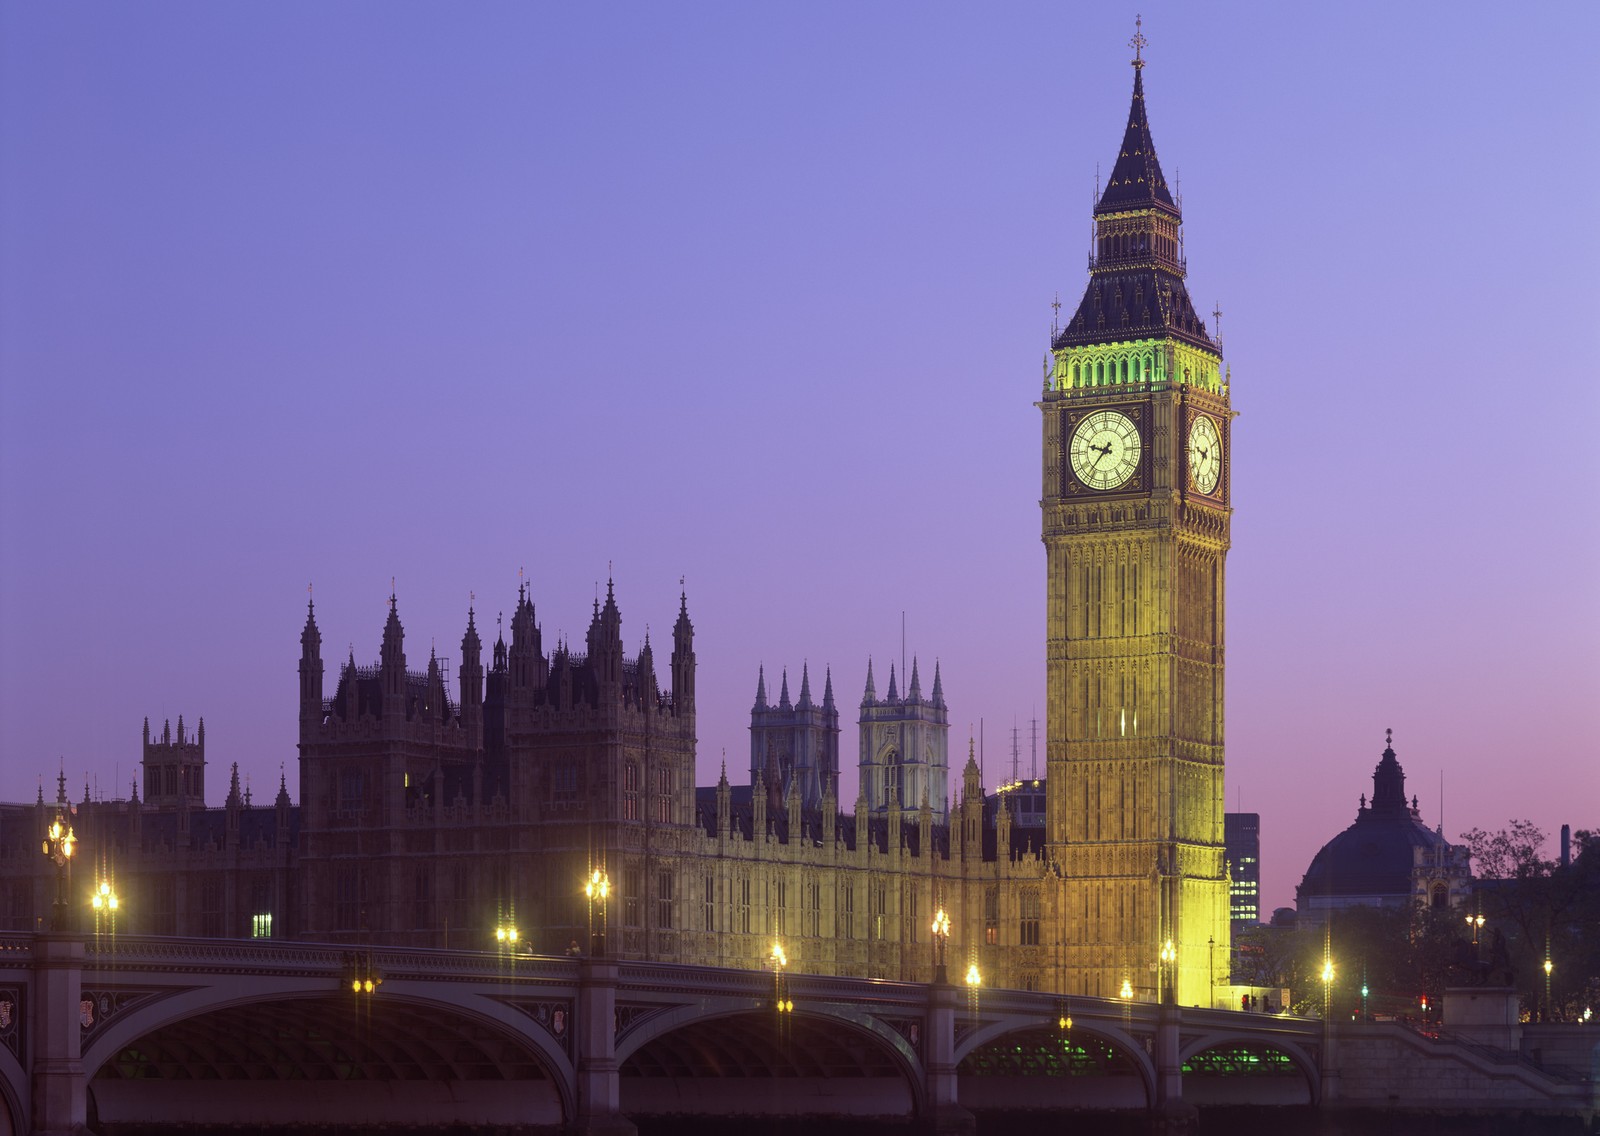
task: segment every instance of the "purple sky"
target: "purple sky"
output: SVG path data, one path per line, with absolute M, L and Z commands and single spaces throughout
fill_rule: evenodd
M 942 662 L 956 754 L 983 719 L 989 785 L 1010 768 L 1010 729 L 1043 712 L 1044 555 L 1039 540 L 1039 382 L 1055 292 L 1070 309 L 1084 289 L 1095 169 L 1110 170 L 1127 112 L 1132 9 L 1069 4 L 67 5 L 0 6 L 0 799 L 30 799 L 63 757 L 74 793 L 126 794 L 144 718 L 206 717 L 214 801 L 235 759 L 261 793 L 295 757 L 298 636 L 312 580 L 327 654 L 375 660 L 392 575 L 415 668 L 433 643 L 455 664 L 470 590 L 490 633 L 526 565 L 545 634 L 579 637 L 612 562 L 628 649 L 669 634 L 682 574 L 698 632 L 701 782 L 745 768 L 756 669 L 832 665 L 845 716 L 846 799 L 854 797 L 855 713 L 869 653 L 884 671 L 901 649 Z M 1168 180 L 1182 178 L 1191 292 L 1202 311 L 1220 300 L 1236 410 L 1233 549 L 1228 582 L 1228 805 L 1262 813 L 1264 903 L 1285 905 L 1315 849 L 1350 822 L 1391 725 L 1410 790 L 1449 834 L 1526 815 L 1546 828 L 1600 825 L 1595 722 L 1600 702 L 1600 374 L 1592 344 L 1600 324 L 1600 107 L 1591 76 L 1600 5 L 1366 5 L 1237 8 L 1143 1 L 1152 128 Z

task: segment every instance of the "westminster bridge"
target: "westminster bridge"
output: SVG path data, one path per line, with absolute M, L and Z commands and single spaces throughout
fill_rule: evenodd
M 0 934 L 0 1136 L 132 1126 L 147 1128 L 322 1125 L 479 1126 L 624 1133 L 646 1118 L 798 1116 L 891 1120 L 937 1131 L 971 1129 L 973 1115 L 996 1110 L 1121 1110 L 1180 1120 L 1197 1107 L 1232 1104 L 1498 1109 L 1595 1116 L 1594 1069 L 1552 1070 L 1483 1044 L 1427 1038 L 1392 1023 L 1351 1023 L 1011 991 L 584 958 L 229 940 Z

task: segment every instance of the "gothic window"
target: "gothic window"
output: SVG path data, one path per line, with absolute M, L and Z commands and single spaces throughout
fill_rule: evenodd
M 176 935 L 176 886 L 174 876 L 163 874 L 153 879 L 152 888 L 151 907 L 152 917 L 150 923 L 153 933 L 159 935 Z
M 738 918 L 738 930 L 742 933 L 749 934 L 751 927 L 751 891 L 750 880 L 748 876 L 741 876 L 737 882 L 738 898 L 737 914 Z
M 710 932 L 715 932 L 715 884 L 714 877 L 707 874 L 704 878 L 703 918 L 703 930 Z
M 657 927 L 664 930 L 673 928 L 673 876 L 671 870 L 663 870 L 658 873 L 657 886 Z
M 353 867 L 343 867 L 338 870 L 335 880 L 335 930 L 357 930 L 360 926 L 361 905 L 360 880 L 358 870 Z
M 415 869 L 413 883 L 412 928 L 421 929 L 432 927 L 432 865 L 420 865 Z
M 357 812 L 364 808 L 364 776 L 359 768 L 346 767 L 340 771 L 338 798 L 338 809 L 345 812 Z
M 820 936 L 820 884 L 813 878 L 806 881 L 804 889 L 802 925 L 802 934 L 814 937 Z
M 775 883 L 774 931 L 781 936 L 787 933 L 787 894 L 786 881 L 780 877 Z
M 655 821 L 659 823 L 670 823 L 672 808 L 671 772 L 667 769 L 657 769 L 656 774 L 656 796 Z
M 886 908 L 886 889 L 882 884 L 871 886 L 870 902 L 872 909 L 872 938 L 879 940 L 884 939 L 884 920 Z
M 642 871 L 638 866 L 632 866 L 625 869 L 623 876 L 623 921 L 626 926 L 635 927 L 640 926 L 640 899 L 643 888 Z
M 990 887 L 985 890 L 984 900 L 985 942 L 988 945 L 998 945 L 999 939 L 999 889 L 995 887 Z
M 1041 897 L 1039 889 L 1030 887 L 1022 890 L 1020 900 L 1019 942 L 1023 945 L 1040 945 Z
M 919 926 L 917 896 L 915 890 L 907 890 L 903 896 L 902 907 L 902 941 L 906 943 L 917 943 Z
M 639 820 L 639 800 L 640 778 L 638 765 L 632 762 L 626 762 L 623 769 L 623 785 L 622 816 L 623 820 Z
M 1436 884 L 1432 890 L 1431 903 L 1433 908 L 1438 909 L 1443 909 L 1448 907 L 1448 888 L 1442 884 Z

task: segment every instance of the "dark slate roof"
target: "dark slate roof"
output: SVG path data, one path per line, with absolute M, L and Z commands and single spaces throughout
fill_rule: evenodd
M 1324 897 L 1367 896 L 1410 897 L 1413 888 L 1414 848 L 1437 849 L 1449 846 L 1443 836 L 1427 827 L 1404 798 L 1404 773 L 1389 745 L 1375 770 L 1372 804 L 1363 804 L 1354 823 L 1323 846 L 1314 858 L 1297 890 L 1298 901 Z
M 1157 159 L 1146 112 L 1142 81 L 1142 67 L 1136 66 L 1132 99 L 1123 143 L 1109 180 L 1095 209 L 1096 213 L 1116 212 L 1162 204 L 1176 214 L 1176 208 Z
M 1054 348 L 1169 336 L 1180 339 L 1212 352 L 1217 351 L 1200 316 L 1196 313 L 1182 277 L 1161 267 L 1131 266 L 1120 271 L 1094 273 L 1074 315 L 1053 341 Z

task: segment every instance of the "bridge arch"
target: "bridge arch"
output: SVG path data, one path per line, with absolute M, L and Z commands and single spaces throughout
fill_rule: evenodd
M 804 1003 L 781 1016 L 771 1006 L 740 997 L 706 999 L 649 1016 L 619 1039 L 617 1047 L 622 1114 L 630 1116 L 683 1115 L 762 1115 L 781 1109 L 783 1115 L 905 1119 L 925 1115 L 927 1106 L 922 1065 L 910 1041 L 885 1022 L 854 1007 L 835 1003 Z M 708 1080 L 718 1082 L 715 1095 L 703 1091 Z
M 8 1047 L 0 1046 L 0 1136 L 13 1136 L 30 1130 L 28 1111 L 29 1077 Z
M 955 1048 L 959 1099 L 967 1108 L 1012 1110 L 1076 1108 L 1093 1109 L 1142 1109 L 1155 1100 L 1155 1069 L 1142 1044 L 1127 1031 L 1110 1022 L 1076 1022 L 1070 1031 L 1062 1031 L 1053 1017 L 1016 1015 L 991 1022 L 960 1038 Z
M 575 1114 L 572 1065 L 554 1038 L 520 1011 L 484 996 L 430 990 L 428 983 L 387 982 L 380 993 L 363 999 L 333 990 L 327 980 L 311 983 L 267 979 L 194 988 L 129 1009 L 92 1042 L 83 1057 L 91 1104 L 100 1121 L 230 1123 L 244 1110 L 271 1123 L 338 1123 L 377 1118 L 409 1123 L 469 1119 L 481 1124 L 566 1124 Z M 184 1117 L 170 1116 L 171 1101 L 162 1085 L 183 1080 Z M 288 1086 L 315 1082 L 315 1094 L 284 1092 Z
M 1198 1105 L 1242 1104 L 1259 1105 L 1316 1105 L 1320 1103 L 1320 1072 L 1316 1060 L 1305 1048 L 1285 1038 L 1217 1031 L 1189 1039 L 1180 1050 L 1185 1099 Z

